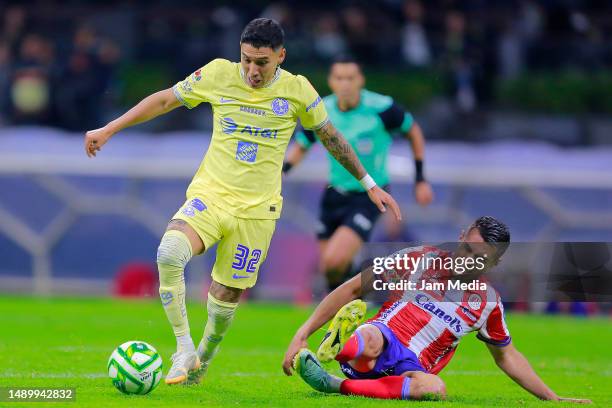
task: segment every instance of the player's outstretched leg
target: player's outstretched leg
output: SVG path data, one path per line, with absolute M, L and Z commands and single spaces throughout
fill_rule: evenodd
M 217 299 L 212 292 L 220 293 L 233 292 L 226 297 L 237 299 L 243 290 L 226 287 L 215 282 L 212 283 L 211 290 L 208 295 L 207 306 L 208 319 L 204 331 L 203 337 L 198 346 L 197 353 L 201 363 L 199 369 L 190 372 L 188 383 L 193 384 L 199 383 L 206 373 L 210 363 L 219 350 L 219 346 L 223 338 L 230 326 L 234 316 L 235 311 L 238 305 L 237 301 L 235 302 L 230 302 Z
M 419 372 L 411 372 L 401 376 L 388 376 L 375 379 L 342 379 L 327 373 L 313 353 L 307 349 L 301 349 L 295 357 L 293 364 L 295 370 L 305 382 L 315 390 L 326 393 L 340 393 L 346 395 L 355 395 L 373 398 L 386 399 L 420 400 L 433 399 L 444 399 L 446 395 L 445 386 L 441 379 L 436 375 Z
M 326 372 L 321 365 L 314 353 L 307 349 L 301 349 L 295 357 L 294 356 L 293 366 L 295 370 L 305 382 L 317 391 L 328 393 L 339 393 L 342 379 L 334 376 Z
M 436 375 L 420 372 L 408 372 L 400 376 L 388 376 L 375 379 L 349 379 L 342 381 L 340 388 L 340 392 L 345 395 L 355 395 L 373 398 L 387 399 L 438 400 L 446 398 L 446 389 L 443 381 Z
M 326 333 L 317 351 L 317 356 L 320 361 L 324 362 L 328 362 L 332 361 L 351 337 L 352 334 L 363 321 L 366 313 L 366 303 L 359 299 L 356 299 L 343 306 L 337 313 L 332 320 Z
M 185 303 L 185 293 L 184 270 L 185 266 L 192 257 L 192 248 L 189 239 L 184 232 L 176 230 L 168 230 L 162 238 L 157 255 L 157 261 L 159 272 L 160 285 L 159 292 L 167 317 L 171 324 L 177 340 L 177 351 L 172 357 L 172 365 L 165 379 L 166 384 L 178 384 L 186 381 L 190 370 L 198 369 L 200 365 L 190 333 Z

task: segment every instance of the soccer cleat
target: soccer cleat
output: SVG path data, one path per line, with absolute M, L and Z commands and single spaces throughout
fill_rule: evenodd
M 186 384 L 190 385 L 199 384 L 204 376 L 205 376 L 208 369 L 208 363 L 210 360 L 206 363 L 202 363 L 202 359 L 204 352 L 204 345 L 202 340 L 199 344 L 197 350 L 197 355 L 200 361 L 200 366 L 196 369 L 190 370 L 188 374 L 188 378 Z
M 356 299 L 343 306 L 336 314 L 332 320 L 326 333 L 317 351 L 316 355 L 320 361 L 326 363 L 332 361 L 340 351 L 344 344 L 350 337 L 360 324 L 364 321 L 366 312 L 366 303 L 359 299 Z
M 168 373 L 165 378 L 165 383 L 171 385 L 185 383 L 187 380 L 190 371 L 199 369 L 201 365 L 198 357 L 194 351 L 191 352 L 183 351 L 174 353 L 171 358 L 172 360 L 172 365 Z
M 294 358 L 293 363 L 293 367 L 303 380 L 314 389 L 321 392 L 330 393 L 337 393 L 340 389 L 341 379 L 326 372 L 322 367 L 313 352 L 304 348 L 299 351 Z
M 208 365 L 202 364 L 196 369 L 192 370 L 188 372 L 188 377 L 186 381 L 185 382 L 186 385 L 195 385 L 200 384 L 201 380 L 205 376 L 208 369 Z

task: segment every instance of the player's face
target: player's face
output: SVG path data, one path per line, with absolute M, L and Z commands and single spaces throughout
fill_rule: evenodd
M 274 76 L 277 66 L 283 62 L 286 54 L 285 48 L 281 47 L 277 50 L 267 47 L 257 48 L 249 44 L 241 43 L 241 65 L 248 83 L 253 88 L 260 88 L 269 82 Z
M 357 97 L 361 89 L 364 85 L 364 78 L 358 65 L 354 63 L 336 63 L 332 65 L 328 79 L 329 86 L 333 93 L 340 99 L 353 99 Z
M 476 228 L 472 228 L 466 233 L 462 233 L 460 237 L 460 243 L 458 248 L 453 255 L 456 257 L 462 257 L 466 258 L 470 257 L 475 259 L 478 258 L 485 259 L 484 263 L 485 267 L 482 269 L 470 271 L 468 270 L 465 274 L 466 276 L 475 275 L 480 275 L 490 269 L 498 263 L 499 259 L 496 255 L 496 248 L 495 246 L 485 242 L 478 229 Z

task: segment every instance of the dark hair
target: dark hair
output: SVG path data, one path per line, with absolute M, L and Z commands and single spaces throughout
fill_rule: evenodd
M 332 60 L 332 65 L 338 63 L 353 63 L 359 66 L 361 66 L 360 62 L 354 57 L 352 55 L 346 54 L 341 54 L 337 56 Z
M 275 20 L 267 18 L 256 18 L 248 23 L 245 27 L 241 35 L 240 43 L 244 43 L 249 44 L 256 48 L 267 47 L 277 50 L 284 42 L 284 32 L 280 24 Z
M 470 227 L 470 230 L 476 227 L 485 242 L 495 244 L 497 251 L 497 256 L 500 257 L 506 250 L 510 242 L 510 233 L 508 227 L 502 222 L 491 216 L 482 216 L 475 220 Z

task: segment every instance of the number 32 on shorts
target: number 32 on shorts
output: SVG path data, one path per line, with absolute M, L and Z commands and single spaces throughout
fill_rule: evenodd
M 256 272 L 258 262 L 260 261 L 261 253 L 261 249 L 253 249 L 252 251 L 246 246 L 238 243 L 234 257 L 234 261 L 232 264 L 232 269 L 239 271 L 244 271 L 249 274 Z M 247 278 L 251 276 L 249 275 L 239 275 L 234 272 L 233 279 Z

